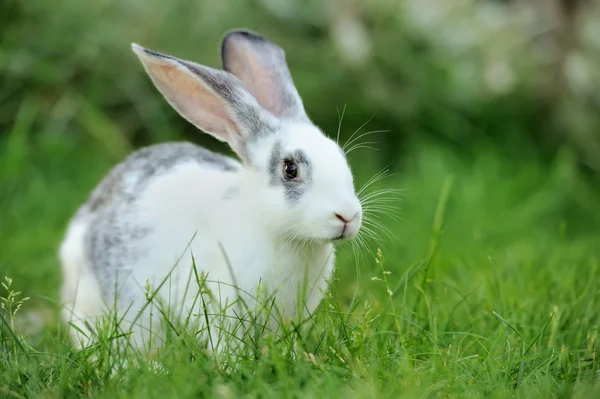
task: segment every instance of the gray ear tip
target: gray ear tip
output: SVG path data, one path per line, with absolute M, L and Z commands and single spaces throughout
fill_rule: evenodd
M 226 32 L 223 37 L 220 50 L 223 68 L 224 70 L 229 71 L 228 53 L 235 48 L 235 42 L 248 44 L 253 49 L 263 52 L 263 55 L 268 53 L 273 54 L 281 58 L 285 58 L 285 52 L 280 46 L 263 36 L 257 33 L 247 29 L 233 29 Z
M 156 58 L 164 60 L 168 60 L 172 61 L 176 60 L 174 57 L 154 51 L 139 45 L 136 43 L 131 43 L 131 47 L 133 52 L 140 57 L 149 57 Z
M 265 37 L 253 31 L 246 29 L 239 28 L 237 29 L 233 29 L 226 32 L 223 37 L 222 41 L 223 47 L 228 42 L 233 39 L 240 39 L 252 42 L 259 43 L 270 43 L 270 41 Z

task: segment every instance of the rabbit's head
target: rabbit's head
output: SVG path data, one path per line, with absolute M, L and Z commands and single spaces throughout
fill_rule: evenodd
M 227 33 L 223 38 L 221 52 L 224 70 L 219 70 L 145 49 L 135 44 L 131 45 L 156 86 L 170 104 L 185 118 L 200 129 L 229 144 L 246 166 L 246 179 L 242 184 L 251 188 L 253 198 L 248 198 L 264 216 L 264 221 L 285 239 L 295 238 L 306 241 L 331 241 L 354 237 L 359 231 L 362 220 L 362 209 L 354 189 L 353 178 L 344 153 L 337 143 L 324 135 L 308 118 L 287 66 L 284 51 L 274 43 L 252 32 L 238 30 Z

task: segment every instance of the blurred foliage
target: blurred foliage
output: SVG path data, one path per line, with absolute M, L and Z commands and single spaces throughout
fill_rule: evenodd
M 218 43 L 225 30 L 244 26 L 266 35 L 285 48 L 292 72 L 311 118 L 327 132 L 337 131 L 337 112 L 346 107 L 344 126 L 357 127 L 374 116 L 366 128 L 390 131 L 377 136 L 382 164 L 402 157 L 410 139 L 436 139 L 468 156 L 476 153 L 482 142 L 493 142 L 519 159 L 533 149 L 549 156 L 565 144 L 575 149 L 586 167 L 600 168 L 600 141 L 598 109 L 600 73 L 592 66 L 600 53 L 600 35 L 597 27 L 598 7 L 592 2 L 555 0 L 549 1 L 402 0 L 344 1 L 255 0 L 242 2 L 230 0 L 177 1 L 137 0 L 79 2 L 72 0 L 4 0 L 0 5 L 0 132 L 12 130 L 23 101 L 29 101 L 37 113 L 31 122 L 37 135 L 76 135 L 86 131 L 117 158 L 138 145 L 175 138 L 183 138 L 223 149 L 180 118 L 155 91 L 129 47 L 132 42 L 219 68 Z M 572 11 L 561 4 L 575 4 Z

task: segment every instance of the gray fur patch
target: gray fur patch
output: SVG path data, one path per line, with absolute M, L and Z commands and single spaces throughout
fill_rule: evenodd
M 269 161 L 269 167 L 270 185 L 274 185 L 278 184 L 281 180 L 281 168 L 280 168 L 282 160 L 282 146 L 280 141 L 276 141 L 272 149 Z
M 86 205 L 89 211 L 95 211 L 116 199 L 129 202 L 135 198 L 152 178 L 163 173 L 167 172 L 175 166 L 183 162 L 194 161 L 201 165 L 207 165 L 225 172 L 233 172 L 240 169 L 239 163 L 232 159 L 187 142 L 157 144 L 143 148 L 135 152 L 114 168 L 104 179 L 93 192 Z
M 153 230 L 150 226 L 131 225 L 124 222 L 119 216 L 129 211 L 124 204 L 113 208 L 108 208 L 96 215 L 95 222 L 86 233 L 84 244 L 92 262 L 91 266 L 100 283 L 100 288 L 105 298 L 113 300 L 117 289 L 119 293 L 116 300 L 125 302 L 130 300 L 127 293 L 136 291 L 137 287 L 123 288 L 123 285 L 128 286 L 135 282 L 125 280 L 130 271 L 128 265 L 136 261 L 142 255 L 138 246 L 138 242 Z
M 158 144 L 141 149 L 133 153 L 110 172 L 92 193 L 88 201 L 78 212 L 79 216 L 90 215 L 90 227 L 84 238 L 85 251 L 89 254 L 92 269 L 97 276 L 103 293 L 109 297 L 114 294 L 115 278 L 118 273 L 120 284 L 123 276 L 128 274 L 128 266 L 142 255 L 138 246 L 139 241 L 152 232 L 153 226 L 142 224 L 130 224 L 124 216 L 136 212 L 135 200 L 148 184 L 159 175 L 166 173 L 178 164 L 190 161 L 226 172 L 235 172 L 241 169 L 241 165 L 235 160 L 186 142 Z M 122 292 L 125 296 L 118 300 L 127 300 L 127 287 Z M 138 288 L 133 286 L 133 292 Z
M 312 168 L 310 162 L 308 158 L 303 150 L 297 150 L 292 154 L 292 158 L 297 162 L 306 166 L 306 174 L 308 174 L 307 178 L 312 178 Z
M 284 189 L 284 194 L 287 201 L 293 204 L 297 202 L 310 186 L 312 179 L 312 166 L 310 161 L 303 150 L 297 150 L 290 154 L 283 154 L 281 142 L 276 142 L 273 147 L 269 162 L 270 185 L 282 185 Z M 289 180 L 284 177 L 282 171 L 282 165 L 285 160 L 290 160 L 296 162 L 299 166 L 302 178 L 298 180 Z

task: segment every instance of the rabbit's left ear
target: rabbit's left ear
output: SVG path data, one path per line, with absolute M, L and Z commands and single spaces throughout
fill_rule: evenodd
M 286 62 L 284 50 L 267 39 L 255 33 L 244 30 L 233 30 L 224 35 L 222 42 L 221 51 L 223 69 L 235 75 L 264 108 L 281 119 L 308 119 L 301 99 L 294 84 Z
M 132 44 L 132 49 L 138 57 L 156 87 L 170 104 L 180 115 L 200 129 L 229 144 L 236 153 L 245 161 L 252 161 L 246 147 L 249 141 L 270 134 L 277 122 L 274 117 L 264 110 L 254 97 L 244 88 L 242 83 L 232 74 L 144 48 L 136 44 Z

